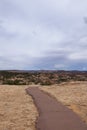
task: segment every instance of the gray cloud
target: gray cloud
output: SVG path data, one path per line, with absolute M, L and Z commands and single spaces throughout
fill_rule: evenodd
M 14 0 L 16 1 L 8 0 L 2 0 L 4 1 L 0 1 L 0 69 L 6 69 L 4 68 L 15 69 L 81 69 L 86 68 L 87 64 L 86 60 L 87 60 L 87 24 L 85 24 L 84 19 L 87 15 L 87 2 L 86 0 L 82 1 L 76 0 L 65 0 L 61 1 L 53 0 L 36 0 L 38 1 L 32 0 L 33 1 L 25 0 Z

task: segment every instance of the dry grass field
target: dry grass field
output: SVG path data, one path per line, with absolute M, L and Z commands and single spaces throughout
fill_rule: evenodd
M 0 130 L 35 130 L 35 121 L 38 114 L 37 115 L 37 111 L 34 105 L 32 98 L 28 95 L 26 94 L 25 89 L 27 87 L 21 86 L 14 86 L 4 85 L 0 85 Z
M 35 128 L 35 124 L 36 118 L 38 115 L 37 110 L 33 102 L 32 98 L 28 95 L 27 96 L 25 89 L 29 86 L 21 86 L 13 85 L 15 86 L 7 85 L 0 85 L 0 130 L 36 130 Z M 59 85 L 45 86 L 43 86 L 39 87 L 40 89 L 45 91 L 49 93 L 53 96 L 59 101 L 61 102 L 68 107 L 78 114 L 83 120 L 84 121 L 87 123 L 87 82 L 72 82 L 68 83 L 63 83 Z M 35 86 L 37 87 L 39 86 Z
M 79 115 L 83 120 L 83 121 L 87 123 L 87 82 L 73 82 L 69 83 L 62 83 L 61 85 L 47 86 L 41 87 L 39 88 L 49 93 L 53 96 L 59 101 L 61 102 L 69 108 L 71 109 Z

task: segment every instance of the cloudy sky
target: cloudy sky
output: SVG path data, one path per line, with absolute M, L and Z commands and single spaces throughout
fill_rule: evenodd
M 87 70 L 87 0 L 33 0 L 0 0 L 0 68 L 1 70 L 6 69 L 23 69 L 27 70 L 35 69 L 33 70 L 40 69 L 51 69 L 78 70 Z

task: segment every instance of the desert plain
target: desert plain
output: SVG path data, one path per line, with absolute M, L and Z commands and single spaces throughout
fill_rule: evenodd
M 36 120 L 38 116 L 38 112 L 36 107 L 31 96 L 27 95 L 26 91 L 24 90 L 28 87 L 33 87 L 33 85 L 31 86 L 24 86 L 18 85 L 20 86 L 14 85 L 0 85 L 0 130 L 36 130 L 35 125 Z M 74 82 L 74 81 L 72 82 L 68 82 L 55 85 L 47 86 L 39 86 L 39 88 L 43 91 L 47 93 L 49 93 L 49 95 L 54 97 L 59 101 L 70 109 L 72 109 L 87 125 L 87 82 L 85 81 L 78 81 Z M 38 87 L 37 85 L 36 87 Z M 34 86 L 35 88 L 35 85 Z

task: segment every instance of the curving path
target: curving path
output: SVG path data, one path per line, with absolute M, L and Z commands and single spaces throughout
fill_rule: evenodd
M 35 103 L 37 107 L 39 112 L 39 116 L 37 120 L 36 126 L 37 130 L 87 130 L 87 127 L 85 123 L 83 122 L 82 121 L 76 114 L 66 107 L 59 102 L 54 98 L 50 96 L 44 92 L 39 89 L 40 88 L 32 87 L 34 88 L 30 88 L 26 89 L 26 92 L 30 95 L 31 95 L 34 100 Z

